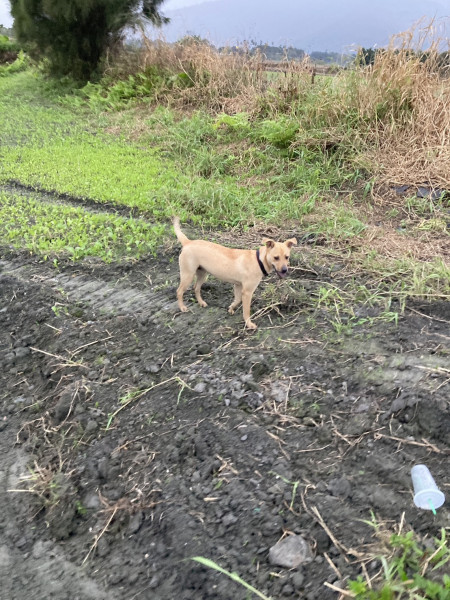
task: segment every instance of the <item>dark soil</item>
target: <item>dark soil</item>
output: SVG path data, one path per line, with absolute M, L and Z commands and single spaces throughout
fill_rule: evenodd
M 337 599 L 324 582 L 343 587 L 360 573 L 363 560 L 370 576 L 379 569 L 378 561 L 369 559 L 374 530 L 365 523 L 374 512 L 379 522 L 397 523 L 404 512 L 405 524 L 424 537 L 434 537 L 449 521 L 448 503 L 434 514 L 414 508 L 409 471 L 414 464 L 426 463 L 443 492 L 450 493 L 448 442 L 450 438 L 449 377 L 450 307 L 445 303 L 409 305 L 397 324 L 378 320 L 337 335 L 325 310 L 314 310 L 306 299 L 329 274 L 302 271 L 299 258 L 289 283 L 268 280 L 257 290 L 252 310 L 261 311 L 256 334 L 243 331 L 241 311 L 230 317 L 226 310 L 232 296 L 231 286 L 212 280 L 205 287 L 206 310 L 193 303 L 189 314 L 180 314 L 174 301 L 178 277 L 176 250 L 132 265 L 65 265 L 57 271 L 24 255 L 5 255 L 0 263 L 0 440 L 2 459 L 0 474 L 0 586 L 2 600 L 48 599 L 231 600 L 248 598 L 248 591 L 221 574 L 189 560 L 192 556 L 208 557 L 273 598 Z M 269 564 L 269 550 L 280 538 L 293 533 L 302 535 L 310 546 L 313 558 L 292 570 Z M 280 299 L 277 306 L 265 311 L 269 293 Z M 282 295 L 283 285 L 290 285 L 290 294 Z

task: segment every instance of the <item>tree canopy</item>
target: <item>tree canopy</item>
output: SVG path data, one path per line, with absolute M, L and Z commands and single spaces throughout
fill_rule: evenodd
M 36 57 L 47 57 L 51 70 L 56 75 L 70 75 L 76 79 L 86 81 L 94 75 L 105 52 L 120 41 L 127 26 L 134 26 L 141 16 L 158 27 L 169 20 L 160 14 L 160 7 L 165 0 L 11 0 L 11 13 L 14 18 L 14 29 L 19 42 L 28 44 L 30 53 Z

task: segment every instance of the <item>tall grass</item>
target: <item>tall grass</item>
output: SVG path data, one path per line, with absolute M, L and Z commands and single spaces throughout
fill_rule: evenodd
M 364 156 L 370 161 L 374 161 L 383 179 L 400 184 L 416 184 L 425 183 L 450 188 L 450 77 L 440 67 L 440 57 L 439 48 L 443 41 L 434 37 L 434 29 L 430 26 L 418 31 L 412 30 L 393 38 L 389 47 L 376 55 L 375 63 L 372 68 L 363 72 L 355 87 L 358 92 L 357 108 L 361 117 L 369 122 L 370 143 L 363 148 Z
M 150 93 L 156 101 L 173 106 L 202 108 L 214 114 L 221 113 L 232 115 L 245 112 L 252 121 L 277 119 L 284 115 L 290 148 L 294 151 L 299 148 L 318 149 L 333 153 L 376 176 L 380 182 L 417 185 L 425 183 L 450 189 L 450 79 L 440 63 L 444 43 L 450 44 L 439 37 L 432 24 L 424 27 L 419 24 L 408 32 L 394 37 L 388 47 L 377 53 L 374 66 L 340 71 L 335 77 L 311 77 L 311 65 L 307 62 L 286 61 L 278 74 L 264 71 L 264 56 L 250 53 L 244 48 L 220 53 L 210 44 L 193 39 L 174 44 L 150 40 L 144 36 L 141 49 L 130 64 L 130 55 L 121 62 L 121 76 L 133 69 L 148 75 L 152 82 Z

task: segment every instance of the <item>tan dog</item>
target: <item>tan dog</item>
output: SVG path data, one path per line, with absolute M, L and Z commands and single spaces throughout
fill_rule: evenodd
M 232 315 L 242 300 L 245 325 L 250 329 L 256 329 L 257 325 L 250 320 L 250 309 L 252 297 L 255 290 L 263 277 L 274 270 L 281 279 L 287 275 L 291 247 L 297 244 L 297 240 L 292 238 L 283 243 L 274 241 L 270 239 L 263 239 L 263 246 L 258 250 L 232 249 L 211 242 L 200 240 L 190 240 L 181 232 L 179 218 L 174 217 L 174 229 L 178 239 L 183 247 L 179 258 L 180 270 L 180 284 L 177 291 L 177 296 L 179 308 L 183 313 L 188 310 L 183 301 L 183 295 L 197 275 L 196 283 L 194 289 L 197 301 L 203 307 L 208 306 L 201 296 L 201 287 L 209 274 L 234 285 L 234 300 L 227 311 Z

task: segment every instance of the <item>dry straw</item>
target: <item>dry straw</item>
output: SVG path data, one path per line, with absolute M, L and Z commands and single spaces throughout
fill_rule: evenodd
M 418 184 L 425 183 L 450 189 L 450 75 L 448 66 L 442 65 L 443 49 L 450 50 L 449 42 L 441 37 L 432 23 L 426 27 L 417 27 L 393 38 L 387 49 L 377 53 L 373 67 L 362 74 L 359 86 L 359 109 L 362 116 L 374 119 L 372 143 L 365 150 L 366 157 L 377 165 L 385 181 L 401 184 Z
M 178 106 L 202 107 L 214 113 L 225 112 L 231 115 L 240 112 L 259 113 L 263 104 L 273 102 L 276 96 L 287 99 L 297 90 L 300 79 L 311 81 L 311 71 L 307 58 L 302 62 L 286 60 L 282 62 L 280 68 L 283 73 L 279 76 L 271 76 L 268 72 L 268 64 L 261 52 L 250 52 L 246 45 L 229 47 L 219 51 L 206 41 L 188 37 L 175 44 L 170 44 L 160 39 L 152 40 L 142 33 L 142 51 L 140 57 L 140 67 L 144 70 L 150 67 L 155 67 L 161 72 L 178 74 L 186 86 L 174 86 L 162 91 L 160 99 L 165 99 Z
M 219 51 L 203 40 L 188 38 L 175 44 L 150 39 L 143 34 L 141 49 L 137 56 L 138 68 L 143 71 L 150 69 L 164 75 L 155 100 L 177 107 L 201 108 L 213 113 L 247 113 L 250 117 L 275 119 L 282 112 L 299 128 L 293 146 L 339 150 L 346 159 L 376 175 L 379 182 L 416 185 L 424 184 L 450 189 L 450 79 L 448 53 L 450 46 L 448 40 L 434 23 L 424 25 L 420 22 L 409 31 L 394 37 L 388 47 L 378 51 L 373 66 L 341 70 L 335 77 L 315 78 L 313 68 L 306 58 L 303 62 L 284 60 L 278 68 L 278 73 L 270 72 L 264 56 L 260 52 L 252 53 L 245 47 Z

